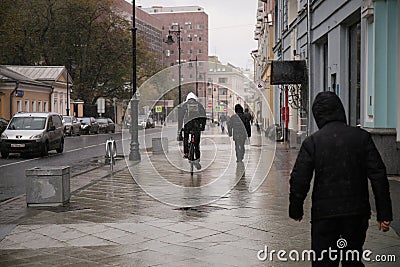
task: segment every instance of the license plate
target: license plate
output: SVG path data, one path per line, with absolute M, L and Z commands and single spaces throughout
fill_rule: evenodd
M 18 148 L 26 147 L 25 146 L 25 144 L 11 144 L 11 147 Z

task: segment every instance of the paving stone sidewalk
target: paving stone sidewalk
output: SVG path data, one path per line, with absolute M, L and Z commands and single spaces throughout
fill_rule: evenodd
M 309 219 L 310 198 L 306 200 L 306 216 L 301 223 L 288 219 L 288 182 L 290 170 L 298 152 L 287 149 L 285 145 L 278 144 L 272 167 L 267 178 L 255 192 L 250 193 L 248 189 L 254 177 L 263 174 L 258 172 L 269 167 L 255 164 L 263 150 L 271 150 L 271 146 L 260 144 L 261 136 L 255 136 L 247 151 L 247 160 L 244 165 L 232 163 L 230 140 L 227 136 L 212 131 L 207 142 L 207 133 L 202 137 L 203 169 L 192 177 L 183 168 L 188 164 L 172 148 L 167 155 L 151 155 L 142 157 L 142 162 L 128 169 L 123 167 L 114 175 L 105 175 L 104 170 L 98 170 L 72 179 L 71 183 L 75 185 L 70 204 L 64 207 L 27 208 L 24 197 L 0 204 L 0 227 L 3 234 L 0 238 L 0 266 L 311 266 L 310 262 L 279 262 L 275 255 L 274 261 L 260 261 L 257 257 L 258 252 L 267 246 L 269 250 L 302 250 L 310 248 L 310 226 Z M 200 187 L 215 182 L 222 173 L 238 183 L 229 192 L 216 201 L 196 207 L 171 206 L 163 202 L 173 201 L 174 195 L 155 183 L 155 191 L 164 201 L 159 201 L 145 193 L 135 181 L 145 182 L 152 178 L 155 171 L 170 183 L 185 187 Z M 395 255 L 400 261 L 400 240 L 393 230 L 387 233 L 378 232 L 374 216 L 370 221 L 365 249 L 371 250 L 374 254 Z M 366 266 L 399 266 L 395 262 L 387 263 L 369 262 Z M 189 201 L 200 196 L 186 196 Z M 219 147 L 217 152 L 212 148 Z

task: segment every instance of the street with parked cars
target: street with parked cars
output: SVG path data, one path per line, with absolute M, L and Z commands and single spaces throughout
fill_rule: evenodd
M 110 133 L 108 132 L 115 133 L 115 125 L 113 121 L 109 118 L 108 118 L 101 117 L 96 119 L 97 123 L 98 121 L 99 127 L 99 132 L 106 133 Z
M 114 133 L 115 133 L 115 123 L 109 118 L 101 118 L 87 117 L 77 118 L 73 116 L 62 116 L 56 113 L 50 112 L 19 112 L 13 116 L 9 122 L 5 120 L 0 119 L 0 128 L 1 132 L 0 145 L 0 153 L 2 158 L 8 158 L 10 154 L 19 154 L 23 157 L 27 155 L 34 155 L 47 156 L 50 150 L 54 150 L 58 153 L 64 152 L 64 142 L 65 136 L 78 136 L 82 134 Z

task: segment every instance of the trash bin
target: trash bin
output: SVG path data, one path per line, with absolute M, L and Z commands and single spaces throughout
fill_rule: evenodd
M 152 138 L 152 150 L 153 154 L 157 154 L 168 153 L 168 138 L 164 137 L 160 138 Z
M 26 170 L 26 201 L 28 206 L 59 206 L 68 203 L 70 199 L 70 166 L 50 166 L 48 167 L 37 167 Z

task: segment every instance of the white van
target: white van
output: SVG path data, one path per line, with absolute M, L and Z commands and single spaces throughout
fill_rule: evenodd
M 0 153 L 3 158 L 7 158 L 10 153 L 38 153 L 42 156 L 48 155 L 48 151 L 55 149 L 58 153 L 62 153 L 64 149 L 64 130 L 61 116 L 57 113 L 39 112 L 35 112 L 31 113 L 17 113 L 10 121 L 5 131 L 1 134 L 0 143 Z

